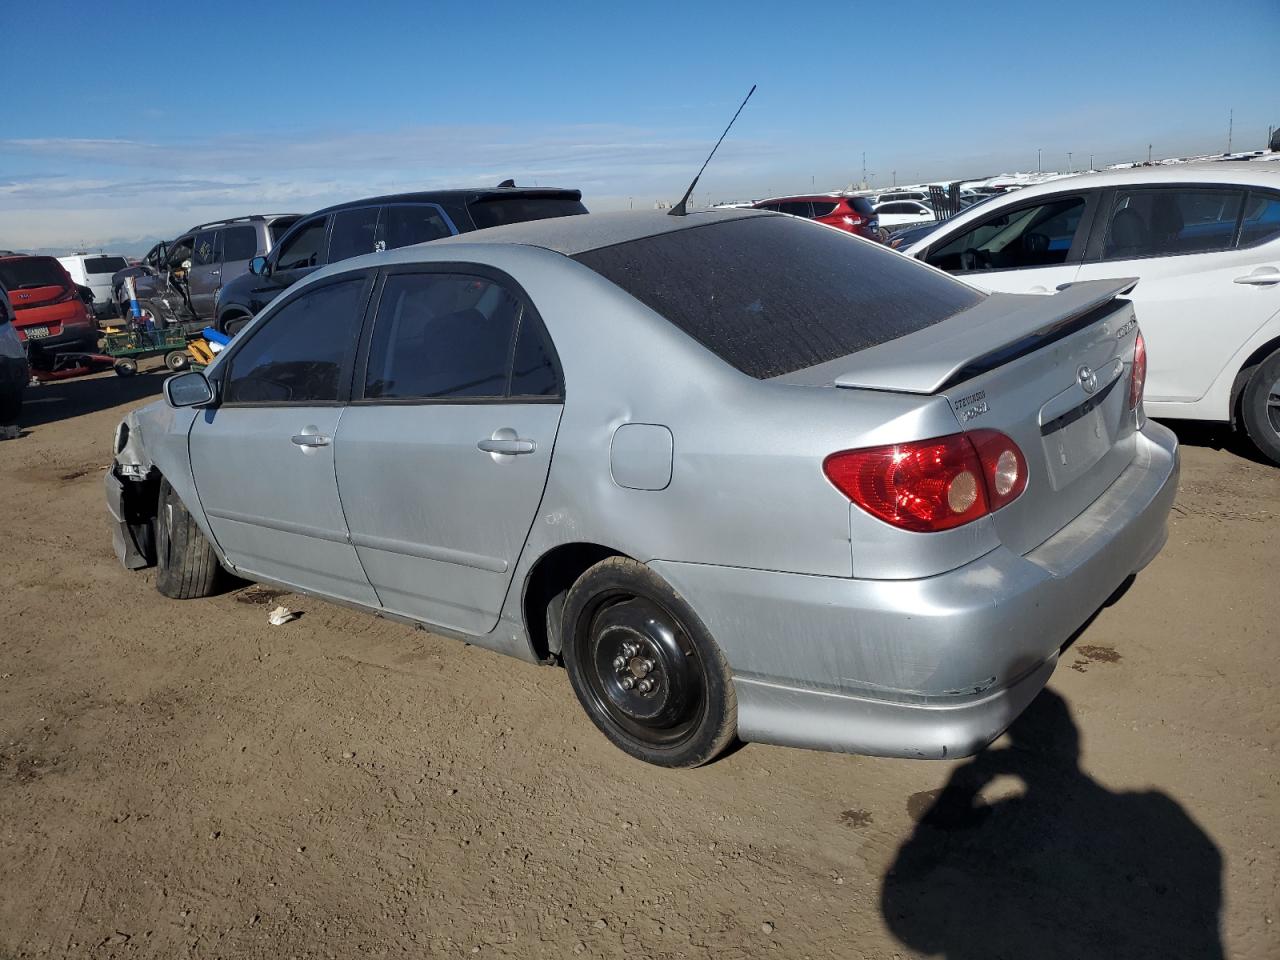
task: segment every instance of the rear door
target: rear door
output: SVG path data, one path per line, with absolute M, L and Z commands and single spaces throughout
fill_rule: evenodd
M 1084 191 L 1040 197 L 1007 206 L 942 234 L 921 257 L 925 262 L 993 291 L 1021 293 L 1052 293 L 1057 287 L 1075 280 L 1085 248 L 1090 223 L 1098 201 L 1098 191 Z
M 1079 280 L 1129 276 L 1141 278 L 1132 295 L 1147 346 L 1149 370 L 1145 395 L 1152 401 L 1191 402 L 1200 399 L 1247 339 L 1280 310 L 1280 192 L 1197 184 L 1117 189 L 1108 193 L 1089 254 L 1078 275 Z
M 407 269 L 388 272 L 382 284 L 364 361 L 357 364 L 356 397 L 343 419 L 336 441 L 338 486 L 354 546 L 386 610 L 473 635 L 493 630 L 543 493 L 562 409 L 562 390 L 553 348 L 531 303 L 509 277 L 476 266 L 463 273 Z
M 348 208 L 333 213 L 326 263 L 334 263 L 360 255 L 374 252 L 380 207 L 373 205 L 364 207 Z
M 195 235 L 191 257 L 191 266 L 187 274 L 187 284 L 191 307 L 200 319 L 212 317 L 213 311 L 214 295 L 221 282 L 221 264 L 218 258 L 218 231 L 209 230 L 199 232 Z
M 221 404 L 196 418 L 188 439 L 197 492 L 214 536 L 230 561 L 247 574 L 371 606 L 378 603 L 352 545 L 337 493 L 333 444 L 349 394 L 350 377 L 372 275 L 362 272 L 328 279 L 284 301 L 234 349 L 220 368 Z

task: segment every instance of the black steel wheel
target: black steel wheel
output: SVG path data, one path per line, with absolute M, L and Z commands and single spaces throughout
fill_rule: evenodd
M 690 767 L 709 762 L 726 747 L 736 734 L 736 702 L 729 670 L 718 647 L 686 602 L 648 567 L 627 558 L 613 557 L 593 566 L 578 580 L 566 598 L 562 631 L 565 661 L 574 691 L 590 718 L 619 748 L 645 761 L 663 766 Z
M 1241 399 L 1241 415 L 1249 438 L 1261 453 L 1274 463 L 1280 466 L 1280 349 L 1264 359 L 1255 369 L 1244 389 Z

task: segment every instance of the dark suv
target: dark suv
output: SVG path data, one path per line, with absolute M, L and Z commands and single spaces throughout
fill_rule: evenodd
M 135 277 L 138 299 L 162 326 L 180 323 L 196 327 L 208 324 L 215 319 L 215 300 L 221 287 L 247 272 L 251 260 L 273 250 L 277 243 L 300 218 L 299 214 L 269 214 L 242 217 L 202 224 L 188 230 L 167 245 L 153 275 Z
M 293 283 L 322 266 L 367 253 L 425 242 L 451 235 L 515 222 L 588 213 L 577 190 L 546 188 L 518 188 L 506 183 L 496 188 L 440 190 L 369 198 L 332 206 L 301 219 L 283 236 L 271 254 L 254 260 L 248 273 L 223 287 L 217 298 L 215 327 L 233 336 L 270 302 Z

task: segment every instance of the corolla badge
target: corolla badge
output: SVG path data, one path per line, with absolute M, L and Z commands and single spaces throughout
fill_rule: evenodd
M 1098 380 L 1095 371 L 1087 365 L 1081 365 L 1077 372 L 1077 377 L 1079 382 L 1086 393 L 1090 394 L 1094 393 L 1098 385 Z

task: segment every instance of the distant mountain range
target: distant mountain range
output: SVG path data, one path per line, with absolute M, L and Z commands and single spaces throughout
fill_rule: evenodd
M 11 247 L 0 241 L 0 249 L 11 249 L 16 252 L 34 255 L 63 256 L 78 253 L 104 253 L 137 258 L 142 256 L 155 244 L 165 238 L 155 237 L 145 237 L 143 238 L 118 238 L 88 247 L 77 247 L 67 246 L 32 248 L 28 247 Z

